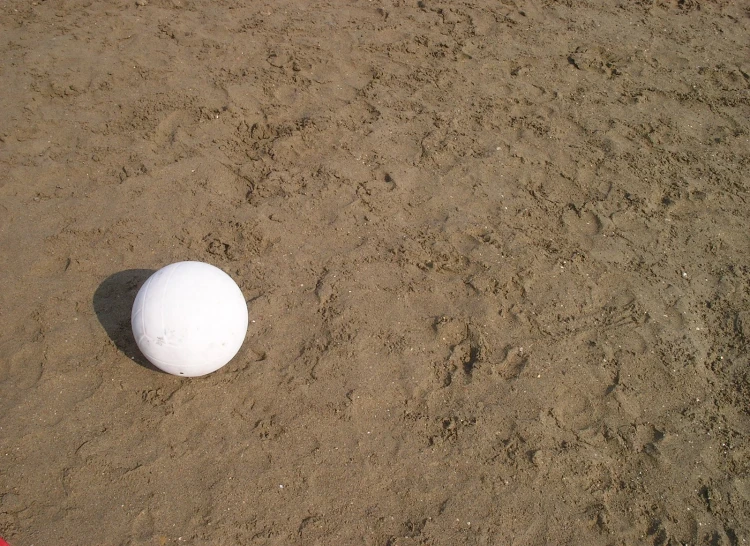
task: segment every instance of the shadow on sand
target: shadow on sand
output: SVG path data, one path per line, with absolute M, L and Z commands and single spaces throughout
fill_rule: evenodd
M 142 284 L 156 271 L 147 269 L 132 269 L 115 273 L 103 281 L 97 289 L 93 297 L 93 306 L 99 321 L 111 339 L 119 350 L 138 364 L 150 370 L 164 373 L 149 362 L 143 355 L 138 348 L 132 333 L 131 324 L 131 312 L 133 303 Z

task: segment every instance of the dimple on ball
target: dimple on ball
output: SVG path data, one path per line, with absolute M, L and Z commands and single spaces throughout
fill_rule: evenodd
M 189 377 L 206 375 L 224 366 L 236 355 L 243 343 L 248 328 L 248 311 L 246 302 L 240 289 L 232 278 L 222 270 L 210 264 L 186 260 L 166 266 L 151 275 L 140 289 L 133 304 L 131 318 L 132 328 L 136 343 L 145 357 L 158 368 L 171 374 Z

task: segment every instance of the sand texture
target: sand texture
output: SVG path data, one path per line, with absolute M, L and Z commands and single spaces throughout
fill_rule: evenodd
M 216 546 L 692 545 L 737 546 L 750 542 L 750 5 L 747 0 L 258 0 L 5 0 L 0 15 L 0 533 L 11 545 Z M 234 361 L 210 376 L 189 380 L 158 372 L 138 352 L 130 332 L 130 307 L 140 285 L 155 269 L 180 260 L 208 261 L 232 275 L 247 298 L 251 322 L 245 343 Z

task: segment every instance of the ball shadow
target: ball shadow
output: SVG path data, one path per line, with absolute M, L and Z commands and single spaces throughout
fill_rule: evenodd
M 131 310 L 138 291 L 143 284 L 155 271 L 147 269 L 132 269 L 115 273 L 103 281 L 96 290 L 93 297 L 93 307 L 99 321 L 110 338 L 118 349 L 136 363 L 150 370 L 164 373 L 149 362 L 139 350 L 132 333 L 131 322 Z

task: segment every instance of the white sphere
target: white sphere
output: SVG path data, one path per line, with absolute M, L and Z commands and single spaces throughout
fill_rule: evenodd
M 158 368 L 171 374 L 189 377 L 201 376 L 213 372 L 228 363 L 238 352 L 244 340 L 248 325 L 248 312 L 246 302 L 240 289 L 231 277 L 217 267 L 202 262 L 186 261 L 165 266 L 150 276 L 138 292 L 132 308 L 131 320 L 134 337 L 139 348 L 146 358 Z

